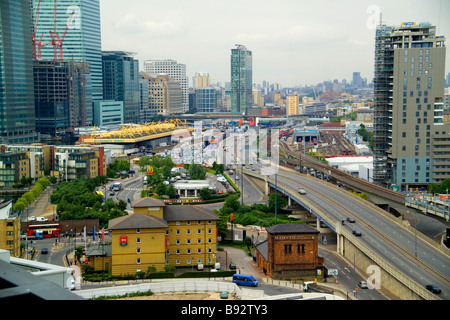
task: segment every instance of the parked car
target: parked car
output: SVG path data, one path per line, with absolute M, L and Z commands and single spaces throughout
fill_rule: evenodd
M 353 235 L 357 236 L 361 236 L 361 231 L 357 230 L 353 230 L 352 233 Z
M 355 223 L 355 219 L 352 217 L 347 217 L 347 221 L 351 223 Z
M 37 216 L 36 221 L 44 222 L 49 220 L 48 219 L 43 217 L 38 217 Z
M 114 196 L 115 194 L 115 192 L 110 192 L 109 194 L 110 196 Z
M 302 195 L 306 194 L 306 190 L 302 188 L 301 188 L 297 190 L 299 194 L 303 194 Z
M 48 254 L 48 249 L 46 248 L 42 248 L 41 250 L 41 254 Z
M 221 291 L 220 294 L 220 298 L 222 299 L 226 299 L 228 298 L 228 294 L 227 291 Z
M 359 287 L 363 289 L 367 289 L 368 288 L 367 283 L 366 281 L 360 281 L 358 284 Z
M 441 293 L 441 289 L 436 285 L 432 284 L 429 284 L 424 287 L 431 292 L 436 294 L 440 294 Z
M 235 270 L 236 269 L 236 265 L 234 263 L 230 263 L 229 268 L 231 270 Z
M 28 219 L 28 221 L 36 221 L 36 217 L 34 216 L 30 216 Z

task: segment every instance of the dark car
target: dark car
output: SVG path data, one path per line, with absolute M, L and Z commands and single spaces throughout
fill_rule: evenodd
M 347 217 L 347 221 L 350 223 L 355 223 L 355 219 L 352 217 Z
M 236 269 L 236 265 L 233 263 L 232 262 L 229 266 L 230 271 L 231 270 L 235 270 Z
M 41 254 L 48 254 L 48 249 L 46 248 L 42 248 L 41 250 Z
M 352 233 L 353 235 L 357 236 L 361 236 L 361 231 L 357 230 L 353 230 Z
M 115 191 L 114 193 L 113 191 L 109 193 L 110 196 L 114 196 L 115 195 Z
M 429 284 L 425 286 L 426 289 L 433 293 L 437 294 L 441 293 L 441 289 L 436 285 L 432 284 Z

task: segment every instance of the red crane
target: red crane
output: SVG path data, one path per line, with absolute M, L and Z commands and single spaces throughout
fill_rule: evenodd
M 52 39 L 51 44 L 53 45 L 53 49 L 54 61 L 58 61 L 57 54 L 57 49 L 59 46 L 60 50 L 60 61 L 63 61 L 63 49 L 62 45 L 70 24 L 75 13 L 73 11 L 67 23 L 66 28 L 62 37 L 61 39 L 59 35 L 56 31 L 56 22 L 57 4 L 57 0 L 55 0 L 54 3 L 54 15 L 53 13 L 54 26 L 53 31 L 49 31 L 51 39 Z
M 62 37 L 61 39 L 57 33 L 56 36 L 58 40 L 57 46 L 59 46 L 60 50 L 60 61 L 63 61 L 63 47 L 62 45 L 68 30 L 69 26 L 71 23 L 73 17 L 75 13 L 76 12 L 72 12 L 71 16 L 70 16 L 66 26 L 66 28 Z
M 33 55 L 33 59 L 36 60 L 36 31 L 38 23 L 40 6 L 41 0 L 39 0 L 37 6 L 35 22 L 33 31 L 32 32 L 32 37 Z M 42 41 L 42 37 L 41 36 L 41 40 L 40 43 Z

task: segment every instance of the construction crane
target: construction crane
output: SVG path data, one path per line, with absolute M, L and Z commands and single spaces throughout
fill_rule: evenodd
M 59 47 L 60 51 L 60 61 L 63 61 L 63 47 L 62 45 L 65 37 L 67 33 L 68 29 L 70 25 L 75 12 L 72 12 L 71 16 L 70 16 L 66 26 L 66 28 L 62 37 L 61 39 L 59 36 L 60 35 L 56 33 L 55 35 L 57 39 L 56 47 Z M 53 39 L 53 34 L 52 36 L 52 41 Z M 56 62 L 56 57 L 55 60 Z
M 41 58 L 41 48 L 51 44 L 53 47 L 53 53 L 54 61 L 58 61 L 57 53 L 57 49 L 59 46 L 60 54 L 59 61 L 63 61 L 63 43 L 68 30 L 74 16 L 75 12 L 72 12 L 67 23 L 66 28 L 62 37 L 56 32 L 57 8 L 57 0 L 54 0 L 53 19 L 53 30 L 49 31 L 51 39 L 51 42 L 47 43 L 42 43 L 44 33 L 41 34 L 39 41 L 37 41 L 36 36 L 39 17 L 40 8 L 41 0 L 39 0 L 37 5 L 36 16 L 34 25 L 34 29 L 32 31 L 32 36 L 33 58 L 34 60 L 38 59 L 39 61 Z
M 37 6 L 35 22 L 33 31 L 32 32 L 32 37 L 33 55 L 33 59 L 36 60 L 36 31 L 38 23 L 40 6 L 41 0 L 39 0 Z M 42 41 L 42 39 L 43 33 L 41 37 L 40 44 Z

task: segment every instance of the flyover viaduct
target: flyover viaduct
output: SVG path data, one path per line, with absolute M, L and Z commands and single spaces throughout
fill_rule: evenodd
M 441 298 L 446 299 L 450 289 L 448 264 L 450 260 L 449 251 L 413 229 L 375 205 L 333 185 L 280 167 L 276 180 L 274 175 L 266 176 L 254 171 L 244 169 L 244 174 L 254 180 L 264 183 L 266 194 L 275 189 L 282 193 L 306 209 L 337 235 L 337 253 L 352 263 L 354 261 L 360 272 L 367 274 L 368 280 L 378 284 L 401 299 L 410 300 L 433 300 L 441 299 L 424 288 L 425 282 L 436 283 L 444 290 Z M 353 216 L 357 221 L 356 225 L 362 232 L 362 237 L 357 237 L 352 234 L 353 225 L 340 223 L 348 216 Z M 301 195 L 296 191 L 300 187 L 307 189 L 307 195 Z M 437 266 L 431 262 L 436 259 L 440 262 Z

